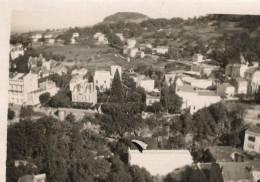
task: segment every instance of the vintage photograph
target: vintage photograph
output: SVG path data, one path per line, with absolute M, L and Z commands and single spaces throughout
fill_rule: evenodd
M 121 0 L 109 1 L 93 0 L 59 1 L 24 1 L 12 0 L 11 5 L 10 24 L 8 100 L 6 182 L 260 182 L 260 14 L 260 2 L 239 0 L 221 1 L 138 0 L 130 1 Z

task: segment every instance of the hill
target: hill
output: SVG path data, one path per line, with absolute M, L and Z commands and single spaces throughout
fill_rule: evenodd
M 120 21 L 131 22 L 136 22 L 136 23 L 140 22 L 149 18 L 149 17 L 143 14 L 135 12 L 120 12 L 116 13 L 112 15 L 108 16 L 105 19 L 104 17 L 104 22 L 109 23 L 115 23 Z

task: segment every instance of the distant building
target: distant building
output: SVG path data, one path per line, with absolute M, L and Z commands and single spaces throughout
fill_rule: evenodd
M 120 38 L 121 41 L 124 41 L 124 38 L 123 33 L 116 33 L 116 36 Z
M 142 153 L 137 150 L 132 150 L 128 149 L 128 161 L 130 165 L 136 165 L 142 168 L 142 167 L 146 169 L 150 174 L 155 176 L 158 175 L 165 175 L 171 172 L 176 169 L 187 166 L 187 165 L 190 166 L 193 162 L 192 157 L 189 151 L 187 150 L 143 150 L 143 152 Z
M 86 68 L 79 68 L 81 69 L 76 69 L 72 70 L 71 76 L 72 75 L 86 75 L 88 71 Z
M 199 72 L 202 76 L 203 75 L 209 76 L 213 71 L 218 70 L 219 70 L 220 67 L 215 65 L 211 65 L 202 63 L 193 63 L 191 67 L 191 71 Z
M 181 77 L 183 75 L 184 71 L 185 70 L 176 70 L 178 71 L 173 71 L 166 74 L 165 73 L 164 79 L 163 79 L 165 83 L 169 86 L 173 84 L 175 80 L 176 75 L 177 77 Z
M 217 87 L 217 94 L 221 96 L 223 98 L 227 98 L 234 97 L 235 93 L 235 87 L 232 85 L 228 83 L 222 83 L 224 84 L 219 84 Z
M 134 48 L 136 44 L 136 40 L 134 39 L 127 39 L 127 44 L 128 48 Z
M 245 72 L 245 78 L 248 82 L 248 94 L 250 95 L 254 95 L 259 92 L 260 86 L 260 70 L 259 68 L 255 68 L 253 67 L 249 69 Z
M 248 85 L 248 81 L 242 78 L 236 78 L 234 82 L 235 88 L 235 92 L 238 94 L 247 94 Z
M 46 174 L 39 174 L 37 175 L 25 175 L 19 178 L 18 181 L 19 182 L 46 182 Z
M 97 103 L 97 93 L 96 88 L 95 88 L 93 83 L 89 83 L 86 81 L 79 83 L 75 85 L 74 86 L 71 91 L 72 93 L 72 102 L 77 102 L 92 103 L 93 105 Z
M 167 46 L 159 46 L 156 48 L 156 52 L 157 54 L 161 54 L 166 55 L 164 54 L 168 53 L 169 47 Z
M 144 91 L 150 92 L 154 91 L 154 89 L 155 81 L 152 79 L 143 75 L 142 75 L 138 77 L 136 82 L 136 86 L 138 87 L 142 87 L 146 90 Z
M 137 53 L 138 53 L 138 49 L 136 48 L 130 48 L 129 50 L 128 48 L 128 53 L 131 58 L 136 57 Z
M 147 94 L 146 95 L 146 104 L 147 106 L 151 106 L 154 102 L 160 102 L 160 96 L 154 96 Z
M 248 69 L 248 66 L 244 64 L 228 64 L 226 67 L 225 71 L 225 75 L 232 78 L 242 77 L 243 79 L 246 70 Z
M 78 38 L 79 37 L 79 33 L 78 32 L 74 32 L 72 35 L 72 38 Z
M 96 71 L 94 75 L 94 83 L 95 87 L 99 89 L 100 92 L 104 92 L 106 89 L 110 89 L 111 80 L 111 76 L 109 71 Z
M 54 44 L 55 43 L 55 39 L 49 39 L 47 40 L 49 44 Z
M 246 131 L 244 139 L 244 145 L 243 149 L 248 152 L 251 152 L 260 154 L 260 127 L 256 126 L 253 126 L 246 130 Z
M 33 35 L 32 34 L 31 40 L 32 38 L 33 42 L 35 42 L 42 38 L 42 34 L 37 33 Z
M 93 37 L 94 39 L 98 39 L 98 38 L 102 33 L 101 32 L 97 32 Z
M 64 65 L 60 64 L 59 65 L 55 65 L 51 70 L 52 73 L 57 74 L 61 76 L 62 75 L 66 75 L 68 71 L 66 67 Z
M 51 34 L 45 34 L 44 37 L 46 39 L 50 39 L 54 36 Z
M 145 51 L 146 48 L 152 49 L 152 45 L 150 44 L 140 44 L 139 48 L 141 52 L 142 51 Z
M 203 55 L 201 54 L 196 54 L 192 57 L 192 61 L 200 63 L 204 62 Z
M 184 85 L 182 86 L 177 86 L 176 89 L 176 94 L 180 96 L 182 99 L 183 100 L 182 109 L 190 109 L 190 113 L 192 114 L 202 108 L 207 107 L 210 105 L 221 101 L 221 99 L 214 91 L 204 90 L 197 90 L 196 88 L 189 85 Z
M 260 162 L 258 161 L 249 161 L 247 162 L 228 162 L 216 163 L 212 163 L 211 171 L 210 176 L 210 182 L 257 182 L 260 178 Z
M 30 92 L 38 89 L 38 78 L 37 74 L 36 74 L 29 73 L 26 75 L 22 73 L 14 74 L 16 73 L 10 73 L 9 80 L 9 86 L 8 97 L 9 103 L 11 103 L 21 105 L 27 102 L 28 102 L 28 93 L 30 93 Z
M 24 55 L 24 51 L 23 46 L 22 44 L 17 44 L 13 45 L 10 45 L 10 54 L 11 60 L 13 60 L 19 57 L 19 56 L 23 56 Z
M 145 53 L 142 51 L 138 51 L 136 54 L 137 59 L 138 58 L 142 58 L 141 59 L 145 57 Z
M 206 89 L 211 86 L 213 85 L 213 81 L 208 79 L 197 79 L 193 77 L 185 76 L 180 77 L 182 78 L 183 82 L 184 82 L 194 87 L 201 89 Z

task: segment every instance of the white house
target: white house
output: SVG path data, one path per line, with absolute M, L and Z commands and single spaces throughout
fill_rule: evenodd
M 42 34 L 37 33 L 33 35 L 31 36 L 33 37 L 31 37 L 34 42 L 35 42 L 42 38 Z
M 71 91 L 72 91 L 72 102 L 78 102 L 89 103 L 96 104 L 97 102 L 97 92 L 96 88 L 95 88 L 93 83 L 88 83 L 88 81 L 86 80 L 80 83 L 76 83 L 78 84 L 74 85 Z
M 130 52 L 128 52 L 129 56 L 133 58 L 134 56 L 135 58 L 138 52 L 138 48 L 131 48 L 127 50 Z
M 19 56 L 23 56 L 24 55 L 24 51 L 23 46 L 22 44 L 17 44 L 13 45 L 10 45 L 10 55 L 12 60 L 13 60 L 19 57 Z
M 158 46 L 156 49 L 157 54 L 164 54 L 168 53 L 169 48 L 166 46 Z
M 203 55 L 201 54 L 195 54 L 194 56 L 193 54 L 192 61 L 197 62 L 199 63 L 204 62 Z
M 150 174 L 155 176 L 158 175 L 165 175 L 171 172 L 176 169 L 190 165 L 193 163 L 192 157 L 189 151 L 187 150 L 143 150 L 143 152 L 142 153 L 137 150 L 132 150 L 128 149 L 128 161 L 130 165 L 136 165 L 142 168 L 142 167 L 146 169 Z
M 194 62 L 191 67 L 191 71 L 198 72 L 202 75 L 204 75 L 208 76 L 214 71 L 219 69 L 220 67 L 215 65 L 211 65 L 203 63 L 198 63 Z
M 82 74 L 74 74 L 76 75 L 72 75 L 72 77 L 70 81 L 70 91 L 73 91 L 73 89 L 75 86 L 76 85 L 80 83 L 88 81 L 87 82 L 89 81 L 85 78 L 84 79 L 84 75 Z
M 134 39 L 127 39 L 127 44 L 128 48 L 134 48 L 136 44 L 136 40 Z
M 94 39 L 98 39 L 98 38 L 102 33 L 101 32 L 97 32 L 93 37 Z
M 225 71 L 225 75 L 232 78 L 242 77 L 243 78 L 246 71 L 247 69 L 248 71 L 248 66 L 245 64 L 228 64 L 226 67 Z
M 94 81 L 94 86 L 99 89 L 100 92 L 104 92 L 106 89 L 110 89 L 111 80 L 111 76 L 109 71 L 95 71 L 94 78 L 93 77 Z
M 55 43 L 55 39 L 49 39 L 47 40 L 49 44 L 54 44 Z
M 260 127 L 258 126 L 253 126 L 246 130 L 246 131 L 244 139 L 244 145 L 243 149 L 248 152 L 254 152 L 260 154 Z
M 74 32 L 72 36 L 72 38 L 78 38 L 79 37 L 79 33 L 78 32 Z
M 154 89 L 155 81 L 152 79 L 143 75 L 142 75 L 138 77 L 136 82 L 136 86 L 138 87 L 142 87 L 146 90 L 144 91 L 150 92 L 154 91 Z
M 182 105 L 182 109 L 190 109 L 190 113 L 192 114 L 198 110 L 204 108 L 202 107 L 207 107 L 210 105 L 218 102 L 222 100 L 221 99 L 215 92 L 207 90 L 197 90 L 196 88 L 189 85 L 185 85 L 181 86 L 176 86 L 176 94 L 179 95 L 182 99 L 183 103 Z
M 46 180 L 46 174 L 44 173 L 45 174 L 32 175 L 28 175 L 28 174 L 21 177 L 19 177 L 18 182 L 45 182 Z
M 234 82 L 235 88 L 235 92 L 238 94 L 247 94 L 248 85 L 248 81 L 246 79 L 238 77 L 238 78 L 235 79 L 235 84 Z
M 257 68 L 252 68 L 248 69 L 245 73 L 245 78 L 248 82 L 248 93 L 249 95 L 253 95 L 257 93 L 258 91 L 259 93 L 260 83 L 260 70 Z
M 228 83 L 224 83 L 217 86 L 217 94 L 221 96 L 223 98 L 225 98 L 234 97 L 235 93 L 235 87 L 232 85 Z
M 53 35 L 51 34 L 45 34 L 44 37 L 45 39 L 49 39 L 53 37 Z

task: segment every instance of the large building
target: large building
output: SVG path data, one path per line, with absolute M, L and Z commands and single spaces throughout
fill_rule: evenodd
M 246 130 L 244 141 L 244 147 L 243 147 L 245 151 L 250 152 L 256 153 L 260 154 L 260 127 L 256 126 L 254 126 Z
M 193 63 L 191 67 L 191 71 L 197 72 L 201 74 L 201 75 L 205 75 L 208 76 L 214 71 L 218 70 L 220 67 L 215 65 L 211 65 L 202 63 Z
M 110 89 L 111 83 L 111 76 L 109 71 L 96 71 L 94 75 L 94 85 L 100 92 L 104 92 L 106 89 Z
M 9 82 L 9 93 L 8 95 L 9 103 L 18 104 L 20 105 L 25 103 L 28 102 L 28 93 L 38 89 L 38 78 L 37 74 L 29 73 L 26 75 L 22 73 L 10 73 Z
M 74 86 L 71 91 L 72 93 L 72 102 L 78 102 L 89 103 L 96 104 L 97 102 L 97 93 L 96 88 L 95 88 L 93 83 L 89 83 L 86 79 L 84 82 L 79 83 L 75 85 Z
M 165 46 L 158 46 L 156 49 L 156 53 L 159 54 L 163 54 L 163 55 L 167 53 L 168 53 L 169 47 Z
M 243 79 L 246 70 L 248 69 L 248 66 L 244 64 L 229 64 L 226 66 L 225 75 L 232 78 L 242 77 Z
M 144 91 L 150 92 L 154 91 L 155 87 L 155 81 L 152 79 L 146 76 L 142 75 L 138 77 L 136 82 L 136 86 L 138 87 L 142 87 L 146 90 Z
M 132 150 L 128 149 L 128 160 L 130 165 L 137 165 L 142 168 L 142 167 L 146 169 L 152 175 L 165 175 L 171 172 L 176 169 L 187 166 L 191 165 L 193 162 L 192 157 L 189 151 L 187 150 L 143 150 L 142 154 L 139 150 Z
M 23 56 L 24 54 L 23 45 L 21 44 L 16 44 L 14 45 L 10 45 L 10 56 L 12 60 L 13 60 L 19 57 L 19 56 Z

